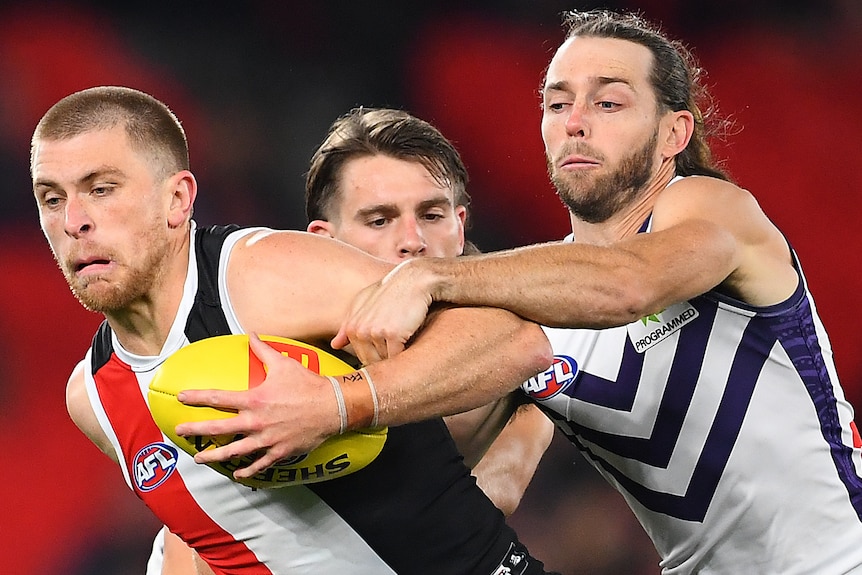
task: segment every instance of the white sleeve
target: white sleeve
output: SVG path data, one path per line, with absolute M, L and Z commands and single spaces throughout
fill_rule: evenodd
M 151 554 L 148 560 L 145 575 L 161 575 L 162 571 L 164 555 L 164 549 L 165 529 L 163 526 L 157 533 L 154 539 Z

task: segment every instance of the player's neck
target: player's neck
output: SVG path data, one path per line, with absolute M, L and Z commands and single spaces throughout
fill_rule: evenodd
M 122 347 L 128 352 L 143 356 L 155 356 L 160 353 L 174 324 L 183 296 L 185 281 L 188 270 L 188 250 L 184 256 L 174 258 L 174 262 L 167 267 L 145 294 L 124 308 L 104 314 Z
M 606 221 L 598 223 L 591 223 L 580 219 L 573 215 L 570 216 L 575 242 L 597 245 L 608 245 L 638 233 L 643 223 L 651 215 L 658 196 L 667 186 L 675 174 L 675 165 L 672 159 L 668 159 L 660 165 L 658 170 L 654 176 L 634 199 Z

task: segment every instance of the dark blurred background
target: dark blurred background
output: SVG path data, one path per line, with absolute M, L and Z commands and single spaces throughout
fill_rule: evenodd
M 862 7 L 858 0 L 788 1 L 743 0 L 567 2 L 557 0 L 454 2 L 357 2 L 320 0 L 305 3 L 272 0 L 241 2 L 3 2 L 0 6 L 0 259 L 6 279 L 0 306 L 0 425 L 13 466 L 0 476 L 4 507 L 0 520 L 2 572 L 14 575 L 121 575 L 142 573 L 157 523 L 124 485 L 120 471 L 84 439 L 65 416 L 64 379 L 85 351 L 99 318 L 82 310 L 69 293 L 40 233 L 28 173 L 29 136 L 42 113 L 60 97 L 92 85 L 121 84 L 144 90 L 168 103 L 183 121 L 189 135 L 193 168 L 201 184 L 195 217 L 200 224 L 232 222 L 304 229 L 303 176 L 311 154 L 332 120 L 355 105 L 404 108 L 436 124 L 460 148 L 471 174 L 474 203 L 472 238 L 484 251 L 559 238 L 567 232 L 567 216 L 547 182 L 539 126 L 538 89 L 546 63 L 561 39 L 560 12 L 572 8 L 604 7 L 641 10 L 695 50 L 722 115 L 735 123 L 726 140 L 714 144 L 736 181 L 752 191 L 799 252 L 832 340 L 839 372 L 852 402 L 862 406 L 862 354 L 857 350 L 858 298 L 862 288 L 860 218 L 859 135 L 862 131 Z M 618 495 L 607 487 L 569 444 L 557 438 L 544 459 L 522 505 L 511 521 L 535 554 L 564 574 L 657 574 L 655 552 Z

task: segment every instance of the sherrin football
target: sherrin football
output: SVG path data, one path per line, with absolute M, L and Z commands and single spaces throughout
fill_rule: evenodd
M 250 348 L 248 335 L 227 335 L 203 339 L 185 346 L 170 356 L 157 370 L 149 386 L 148 401 L 153 418 L 164 434 L 190 455 L 226 444 L 237 438 L 233 435 L 208 437 L 198 436 L 184 438 L 175 434 L 175 427 L 182 422 L 207 420 L 233 417 L 236 412 L 207 407 L 187 406 L 177 400 L 177 394 L 184 389 L 214 389 L 242 391 L 260 384 L 266 376 L 264 366 Z M 330 438 L 308 454 L 285 459 L 252 477 L 238 480 L 233 477 L 233 471 L 253 461 L 249 456 L 208 464 L 212 468 L 233 480 L 254 488 L 271 488 L 314 483 L 344 476 L 364 468 L 380 454 L 387 437 L 387 427 L 347 432 Z M 300 362 L 307 368 L 322 375 L 336 376 L 354 371 L 352 367 L 333 355 L 303 342 L 272 336 L 261 336 L 262 340 L 280 352 Z

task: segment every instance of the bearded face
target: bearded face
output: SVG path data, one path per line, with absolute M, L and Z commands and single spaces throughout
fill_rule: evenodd
M 611 172 L 596 174 L 592 171 L 563 171 L 558 168 L 560 158 L 575 154 L 582 154 L 596 159 L 604 163 L 607 158 L 583 142 L 574 142 L 563 147 L 557 159 L 547 157 L 548 172 L 551 180 L 561 200 L 578 219 L 590 223 L 603 223 L 635 200 L 649 180 L 653 169 L 653 158 L 656 150 L 658 135 L 656 130 L 644 145 L 623 157 Z
M 163 234 L 157 229 L 150 229 L 139 236 L 132 253 L 120 254 L 112 252 L 107 254 L 107 261 L 111 261 L 113 268 L 102 273 L 82 276 L 75 272 L 72 256 L 61 262 L 55 252 L 55 258 L 73 294 L 86 310 L 102 313 L 109 313 L 127 308 L 134 302 L 146 298 L 154 286 L 159 283 L 164 269 L 164 263 L 168 258 L 170 247 Z

